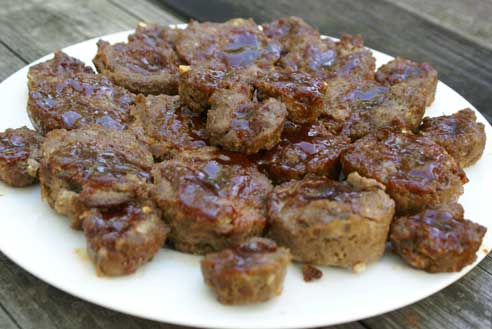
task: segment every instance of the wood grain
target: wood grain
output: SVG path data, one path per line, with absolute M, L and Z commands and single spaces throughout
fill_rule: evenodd
M 51 0 L 28 0 L 24 1 L 10 0 L 3 0 L 0 9 L 0 28 L 2 32 L 0 39 L 24 59 L 30 62 L 55 50 L 87 39 L 110 33 L 126 30 L 135 27 L 140 20 L 107 1 L 99 1 L 93 0 L 83 1 L 71 0 L 67 1 Z
M 15 53 L 10 50 L 4 45 L 0 43 L 0 81 L 2 81 L 13 73 L 27 64 L 27 63 L 18 57 Z
M 120 8 L 141 21 L 164 24 L 172 24 L 183 23 L 183 20 L 172 13 L 165 11 L 165 7 L 160 3 L 156 1 L 139 1 L 137 2 L 133 0 L 110 0 L 111 3 Z
M 0 328 L 5 329 L 19 329 L 22 328 L 15 323 L 13 318 L 1 307 L 0 308 Z
M 407 326 L 421 329 L 428 328 L 464 328 L 487 329 L 492 328 L 492 293 L 491 276 L 482 269 L 476 268 L 456 283 L 429 298 L 405 308 L 377 317 L 362 321 L 371 328 L 392 329 L 401 328 Z
M 430 1 L 426 0 L 391 0 L 390 2 L 395 4 L 436 24 L 444 27 L 454 32 L 478 43 L 483 47 L 492 48 L 492 22 L 489 15 L 492 11 L 492 1 L 488 0 L 434 0 Z

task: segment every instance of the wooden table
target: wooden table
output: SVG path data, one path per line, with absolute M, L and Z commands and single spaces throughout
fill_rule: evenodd
M 109 0 L 105 1 L 61 0 L 2 0 L 0 10 L 0 81 L 23 66 L 52 51 L 93 37 L 132 28 L 140 21 L 151 21 L 163 24 L 182 22 L 190 18 L 221 21 L 233 17 L 253 17 L 259 22 L 286 15 L 299 15 L 328 35 L 337 36 L 342 32 L 363 34 L 368 46 L 388 53 L 431 62 L 439 71 L 440 79 L 463 95 L 491 120 L 492 116 L 492 17 L 492 2 L 488 0 L 383 0 L 369 1 L 359 0 L 337 1 L 268 1 L 264 0 L 244 1 L 199 1 L 181 0 L 157 1 Z M 0 329 L 101 328 L 134 329 L 139 328 L 179 328 L 173 325 L 162 324 L 125 315 L 82 301 L 44 283 L 14 264 L 0 253 Z M 460 328 L 492 328 L 492 258 L 489 254 L 476 268 L 459 281 L 433 296 L 411 306 L 380 316 L 336 327 L 345 329 L 374 328 Z

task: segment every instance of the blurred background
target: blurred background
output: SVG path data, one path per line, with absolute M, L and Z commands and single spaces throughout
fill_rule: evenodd
M 258 23 L 289 15 L 300 16 L 325 34 L 336 37 L 343 33 L 362 34 L 367 46 L 392 55 L 399 55 L 418 61 L 428 61 L 439 71 L 439 78 L 475 105 L 491 122 L 492 116 L 492 0 L 305 0 L 301 1 L 231 0 L 0 0 L 0 82 L 27 64 L 53 51 L 81 41 L 107 34 L 134 28 L 139 21 L 155 22 L 161 24 L 182 23 L 191 19 L 221 21 L 234 17 L 253 17 Z M 42 282 L 17 266 L 0 253 L 0 329 L 94 328 L 143 329 L 158 328 L 174 329 L 178 327 L 135 318 L 105 309 L 80 300 Z M 414 305 L 377 317 L 337 327 L 337 329 L 398 328 L 461 328 L 492 328 L 492 296 L 490 286 L 492 278 L 492 258 L 490 254 L 481 264 L 459 281 L 446 289 Z

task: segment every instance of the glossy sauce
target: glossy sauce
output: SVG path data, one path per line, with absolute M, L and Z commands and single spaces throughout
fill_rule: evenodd
M 364 85 L 360 85 L 353 89 L 342 97 L 341 102 L 346 103 L 353 104 L 352 106 L 356 108 L 367 108 L 375 106 L 383 103 L 387 96 L 390 88 L 384 86 L 378 85 L 374 83 L 369 83 Z
M 317 174 L 324 174 L 329 176 L 336 175 L 339 167 L 338 160 L 340 154 L 347 144 L 347 140 L 327 133 L 322 124 L 297 124 L 287 121 L 283 131 L 280 143 L 271 150 L 262 152 L 251 157 L 258 165 L 260 169 L 272 175 L 274 179 L 286 180 L 294 178 L 300 178 L 309 172 Z M 293 161 L 294 153 L 297 160 L 296 164 Z
M 176 56 L 171 48 L 165 47 L 162 44 L 158 47 L 154 46 L 150 46 L 144 42 L 138 41 L 134 41 L 129 43 L 115 45 L 113 51 L 116 52 L 116 58 L 112 58 L 117 64 L 128 68 L 133 72 L 144 75 L 149 75 L 170 72 L 177 72 L 177 60 Z
M 276 253 L 278 249 L 276 244 L 274 241 L 264 238 L 255 237 L 250 239 L 247 241 L 232 249 L 226 249 L 218 253 L 205 258 L 205 261 L 209 261 L 213 262 L 213 269 L 219 273 L 229 272 L 231 273 L 238 272 L 245 272 L 256 269 L 255 267 L 270 263 L 274 264 L 278 258 Z
M 35 123 L 45 132 L 56 128 L 75 129 L 93 123 L 98 123 L 107 128 L 120 129 L 125 128 L 130 105 L 134 103 L 134 96 L 123 89 L 114 85 L 108 80 L 102 76 L 90 74 L 82 74 L 77 76 L 44 83 L 35 91 L 30 93 L 30 97 L 35 100 L 37 107 L 31 110 Z
M 255 86 L 262 92 L 272 96 L 279 96 L 296 102 L 300 102 L 306 104 L 310 104 L 318 102 L 322 102 L 322 98 L 325 88 L 323 81 L 312 77 L 309 75 L 302 73 L 287 73 L 275 71 L 260 76 Z
M 224 35 L 226 40 L 221 48 L 222 49 L 221 54 L 223 56 L 225 64 L 230 67 L 243 67 L 252 64 L 258 60 L 272 61 L 280 56 L 280 46 L 273 42 L 267 42 L 263 40 L 259 31 L 248 31 L 246 26 L 244 27 L 234 28 Z
M 11 163 L 24 160 L 28 158 L 30 154 L 29 144 L 27 144 L 28 141 L 23 137 L 14 132 L 10 133 L 3 132 L 5 133 L 0 133 L 0 160 L 3 160 L 9 163 Z
M 346 202 L 350 203 L 355 200 L 360 196 L 360 193 L 354 190 L 352 187 L 345 183 L 326 179 L 321 180 L 307 180 L 303 182 L 302 186 L 302 190 L 299 194 L 298 198 L 304 202 L 311 202 L 317 200 L 329 200 L 339 202 Z
M 443 210 L 425 210 L 425 211 L 409 218 L 410 221 L 413 221 L 427 225 L 425 230 L 435 245 L 445 244 L 446 245 L 452 244 L 459 245 L 461 232 L 464 226 L 463 221 L 455 219 L 451 213 Z
M 202 218 L 211 221 L 216 221 L 219 215 L 225 216 L 233 220 L 239 214 L 235 207 L 236 201 L 239 208 L 242 203 L 241 199 L 248 200 L 262 186 L 255 182 L 251 175 L 251 171 L 256 168 L 247 157 L 239 153 L 222 151 L 217 151 L 211 159 L 190 159 L 191 163 L 172 164 L 173 172 L 168 171 L 172 167 L 161 169 L 161 171 L 171 182 L 176 182 L 177 186 L 180 203 L 190 211 L 196 214 L 197 221 Z
M 141 168 L 133 164 L 129 163 L 124 155 L 115 153 L 110 149 L 102 149 L 91 147 L 90 145 L 72 144 L 64 148 L 57 150 L 52 156 L 60 166 L 59 176 L 75 183 L 80 184 L 91 182 L 91 186 L 98 184 L 104 186 L 113 182 L 129 174 L 133 174 L 145 181 L 150 181 L 149 168 Z
M 253 238 L 239 245 L 236 250 L 243 253 L 269 253 L 274 252 L 278 249 L 276 244 L 274 241 L 264 238 Z

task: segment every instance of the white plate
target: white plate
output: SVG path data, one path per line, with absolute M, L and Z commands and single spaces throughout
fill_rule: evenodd
M 466 172 L 470 180 L 460 201 L 465 207 L 467 217 L 489 228 L 475 264 L 458 273 L 444 274 L 431 274 L 411 269 L 395 256 L 388 254 L 361 274 L 354 274 L 345 270 L 324 267 L 322 280 L 310 283 L 305 283 L 298 267 L 290 266 L 283 294 L 269 302 L 250 306 L 230 307 L 220 305 L 202 282 L 198 257 L 164 249 L 160 251 L 153 261 L 139 269 L 136 274 L 120 278 L 97 278 L 93 267 L 85 255 L 85 242 L 82 234 L 69 228 L 67 219 L 54 213 L 45 202 L 41 201 L 38 187 L 14 189 L 0 183 L 0 250 L 16 263 L 37 277 L 62 290 L 88 301 L 125 313 L 164 322 L 201 327 L 228 328 L 291 328 L 321 326 L 353 321 L 387 312 L 420 300 L 442 289 L 457 280 L 473 268 L 486 255 L 484 249 L 492 249 L 492 225 L 489 218 L 492 214 L 492 176 L 491 127 L 486 123 L 487 143 L 483 158 Z M 0 97 L 3 101 L 0 130 L 30 124 L 25 110 L 27 98 L 27 66 L 17 72 L 0 84 Z M 432 107 L 427 110 L 427 114 L 433 116 L 451 113 L 465 107 L 473 107 L 465 99 L 441 82 L 437 86 L 436 99 Z M 69 54 L 90 64 L 96 50 L 96 38 L 63 49 Z M 102 37 L 111 42 L 123 41 L 129 32 L 123 32 Z M 373 52 L 379 65 L 392 58 L 384 54 Z M 483 116 L 477 113 L 479 121 L 487 123 Z

